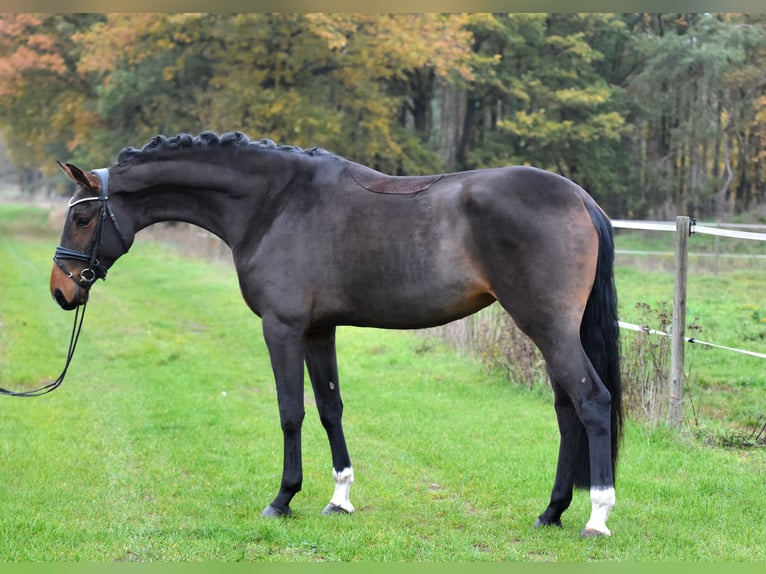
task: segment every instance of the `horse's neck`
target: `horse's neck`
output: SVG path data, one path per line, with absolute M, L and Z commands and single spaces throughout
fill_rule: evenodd
M 290 179 L 287 170 L 266 173 L 249 164 L 246 168 L 234 167 L 223 162 L 213 163 L 166 160 L 161 162 L 146 162 L 129 167 L 115 174 L 115 187 L 126 191 L 124 199 L 134 217 L 134 224 L 136 231 L 162 221 L 183 221 L 197 225 L 217 235 L 230 245 L 237 242 L 244 225 L 238 225 L 238 220 L 263 209 L 275 192 Z M 252 232 L 252 222 L 248 220 L 248 232 Z

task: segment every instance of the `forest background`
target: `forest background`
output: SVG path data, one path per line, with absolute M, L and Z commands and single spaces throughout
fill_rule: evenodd
M 0 14 L 0 122 L 7 158 L 0 177 L 14 177 L 26 193 L 71 193 L 56 172 L 57 158 L 95 168 L 111 164 L 122 146 L 141 146 L 158 133 L 243 130 L 251 136 L 304 147 L 318 146 L 391 174 L 433 173 L 512 164 L 530 164 L 569 176 L 592 193 L 612 217 L 670 218 L 680 213 L 702 218 L 766 220 L 766 14 L 701 13 L 535 14 L 303 14 L 198 14 Z

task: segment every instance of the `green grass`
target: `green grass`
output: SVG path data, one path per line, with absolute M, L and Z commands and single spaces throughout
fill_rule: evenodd
M 330 453 L 309 393 L 304 428 L 304 490 L 293 500 L 294 518 L 264 521 L 258 514 L 276 493 L 281 473 L 281 441 L 274 386 L 259 322 L 241 301 L 232 269 L 177 257 L 169 249 L 140 240 L 93 291 L 79 347 L 63 387 L 38 400 L 0 397 L 0 450 L 3 487 L 0 491 L 0 561 L 91 562 L 128 561 L 247 561 L 280 562 L 359 561 L 550 561 L 573 562 L 749 561 L 766 559 L 763 490 L 766 461 L 763 450 L 738 451 L 710 448 L 683 433 L 629 423 L 620 468 L 617 505 L 609 521 L 612 539 L 580 540 L 578 534 L 590 514 L 587 493 L 578 492 L 561 529 L 534 530 L 530 525 L 546 505 L 555 470 L 558 436 L 550 398 L 508 383 L 502 373 L 490 372 L 479 362 L 410 333 L 342 328 L 338 337 L 340 372 L 346 410 L 345 424 L 357 480 L 351 494 L 358 511 L 352 516 L 320 517 L 332 491 Z M 56 237 L 41 231 L 45 217 L 33 209 L 0 207 L 0 385 L 19 389 L 56 377 L 62 366 L 72 315 L 61 311 L 50 298 L 47 284 Z

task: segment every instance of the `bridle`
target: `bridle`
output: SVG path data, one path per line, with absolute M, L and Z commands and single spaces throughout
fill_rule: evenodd
M 101 201 L 101 207 L 96 228 L 91 246 L 90 253 L 86 253 L 64 247 L 60 245 L 56 248 L 53 260 L 66 276 L 83 288 L 88 290 L 97 279 L 105 280 L 107 273 L 107 268 L 98 260 L 98 254 L 103 238 L 104 223 L 108 215 L 122 244 L 123 254 L 127 252 L 129 247 L 110 205 L 108 192 L 109 176 L 109 169 L 103 168 L 92 171 L 101 179 L 101 190 L 98 197 L 87 197 L 75 200 L 73 196 L 68 203 L 69 209 L 79 204 L 91 201 Z M 76 277 L 60 259 L 67 259 L 83 262 L 88 265 Z
M 109 173 L 107 168 L 93 170 L 101 181 L 101 191 L 99 197 L 89 197 L 76 200 L 72 198 L 67 205 L 70 209 L 75 205 L 88 201 L 101 201 L 101 207 L 99 217 L 90 252 L 85 253 L 60 246 L 56 248 L 53 260 L 65 274 L 82 288 L 88 290 L 96 279 L 105 279 L 107 271 L 105 266 L 98 260 L 98 253 L 102 243 L 104 223 L 107 217 L 111 220 L 123 247 L 123 254 L 128 251 L 129 246 L 118 224 L 110 204 L 108 193 Z M 74 354 L 81 330 L 87 304 L 87 300 L 82 305 L 77 307 L 76 311 L 64 368 L 57 379 L 37 389 L 26 391 L 11 391 L 0 387 L 0 395 L 23 397 L 34 397 L 46 394 L 56 389 L 62 384 Z M 76 260 L 87 263 L 87 267 L 83 269 L 77 278 L 60 259 Z

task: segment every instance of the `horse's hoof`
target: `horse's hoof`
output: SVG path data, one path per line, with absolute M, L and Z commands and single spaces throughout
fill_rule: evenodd
M 611 536 L 611 532 L 604 532 L 590 528 L 586 528 L 581 531 L 580 538 L 593 538 L 607 536 Z
M 348 514 L 352 513 L 338 505 L 330 503 L 322 510 L 322 515 Z
M 292 515 L 292 510 L 288 507 L 285 511 L 278 508 L 270 504 L 262 511 L 261 516 L 265 518 L 278 517 L 287 517 Z
M 535 521 L 534 526 L 534 528 L 537 528 L 549 526 L 555 526 L 561 528 L 563 527 L 562 523 L 560 519 L 550 522 L 544 522 L 539 518 Z

